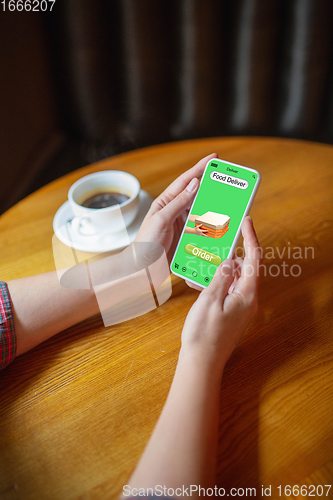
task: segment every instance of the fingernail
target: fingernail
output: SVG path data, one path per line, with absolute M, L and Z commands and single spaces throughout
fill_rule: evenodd
M 232 268 L 229 264 L 225 263 L 223 263 L 221 267 L 221 271 L 224 276 L 228 276 L 232 274 Z
M 247 216 L 251 223 L 253 224 L 253 221 L 250 215 Z
M 199 179 L 195 178 L 194 179 L 193 178 L 187 186 L 186 189 L 188 192 L 194 192 L 196 189 L 198 184 L 198 180 Z

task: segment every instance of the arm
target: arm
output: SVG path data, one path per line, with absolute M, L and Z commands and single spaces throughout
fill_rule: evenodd
M 217 446 L 220 385 L 223 369 L 220 363 L 215 365 L 212 359 L 187 352 L 182 349 L 180 354 L 176 371 L 166 403 L 143 455 L 133 475 L 127 483 L 131 488 L 153 488 L 157 485 L 167 486 L 173 489 L 198 485 L 206 488 L 214 484 Z
M 241 338 L 256 310 L 259 278 L 257 273 L 261 257 L 261 252 L 250 218 L 246 218 L 242 226 L 246 256 L 243 263 L 230 259 L 221 264 L 217 270 L 211 283 L 200 295 L 188 314 L 182 334 L 182 345 L 176 372 L 165 406 L 145 451 L 128 484 L 133 488 L 153 488 L 157 485 L 164 485 L 171 488 L 188 487 L 192 484 L 207 487 L 214 487 L 216 451 L 218 435 L 218 421 L 220 385 L 224 367 L 233 350 Z
M 194 223 L 195 223 L 195 219 L 199 216 L 192 214 L 190 214 L 189 217 L 188 221 Z
M 17 344 L 16 356 L 21 354 L 59 332 L 99 312 L 94 290 L 76 290 L 65 288 L 60 285 L 56 271 L 39 275 L 10 281 L 7 283 L 13 306 L 13 312 Z
M 116 255 L 107 257 L 91 264 L 89 271 L 86 263 L 71 268 L 72 275 L 68 281 L 74 286 L 70 288 L 61 285 L 56 271 L 10 281 L 7 283 L 13 306 L 13 313 L 17 345 L 16 355 L 20 355 L 30 349 L 54 335 L 100 312 L 94 289 L 75 289 L 75 281 L 79 280 L 82 275 L 89 276 L 92 268 L 98 276 L 98 272 L 105 277 L 106 286 L 110 292 L 117 286 L 117 294 L 112 295 L 118 302 L 126 298 L 126 290 L 131 279 L 130 275 L 115 283 L 112 279 L 112 275 L 116 276 L 118 267 L 128 269 L 130 246 L 126 250 Z
M 16 355 L 21 354 L 61 331 L 100 312 L 93 288 L 85 289 L 66 288 L 59 283 L 57 272 L 52 272 L 10 281 L 7 283 L 12 303 L 17 346 Z M 218 156 L 212 153 L 201 160 L 193 167 L 179 177 L 154 201 L 143 222 L 136 239 L 137 242 L 154 243 L 162 246 L 170 257 L 173 253 L 185 221 L 186 210 L 192 202 L 207 161 Z M 106 283 L 109 291 L 108 296 L 112 296 L 117 303 L 127 298 L 128 290 L 133 289 L 133 278 L 129 269 L 133 265 L 128 256 L 130 247 L 117 255 L 105 258 L 90 265 L 97 276 L 103 276 L 101 282 Z M 75 267 L 77 272 L 86 272 L 86 263 Z M 115 281 L 115 276 L 119 276 L 120 270 L 125 270 L 125 276 Z M 111 293 L 116 286 L 116 293 Z

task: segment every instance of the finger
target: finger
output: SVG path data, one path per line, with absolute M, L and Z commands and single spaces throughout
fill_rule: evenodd
M 235 257 L 234 259 L 236 266 L 236 268 L 234 280 L 236 281 L 240 278 L 242 269 L 243 261 L 243 259 L 239 257 Z
M 204 236 L 208 236 L 205 234 L 209 231 L 206 229 L 202 229 L 202 224 L 201 224 L 196 227 L 197 229 L 200 233 L 200 235 Z
M 192 203 L 199 185 L 199 181 L 196 177 L 190 181 L 186 188 L 159 211 L 159 214 L 163 219 L 166 224 L 172 224 L 183 211 Z
M 192 283 L 186 280 L 185 279 L 186 284 L 191 288 L 192 288 L 201 292 L 204 288 L 199 286 L 199 285 Z
M 234 281 L 231 284 L 228 291 L 228 294 L 231 294 L 233 291 L 235 287 L 237 282 L 241 275 L 242 266 L 243 262 L 243 259 L 235 255 L 232 257 L 235 263 Z
M 185 172 L 174 181 L 162 192 L 160 196 L 155 199 L 151 206 L 150 210 L 151 214 L 155 213 L 161 209 L 165 206 L 172 200 L 181 193 L 194 177 L 200 179 L 207 163 L 210 159 L 219 157 L 216 153 L 213 153 L 203 158 L 193 167 Z
M 232 293 L 234 290 L 236 284 L 235 281 L 233 281 L 230 286 L 228 290 L 228 293 L 229 295 L 232 294 Z
M 236 265 L 233 259 L 227 259 L 222 262 L 216 271 L 212 281 L 205 291 L 210 294 L 217 297 L 219 302 L 223 304 L 224 300 L 228 293 L 228 291 L 234 279 L 234 274 Z
M 262 260 L 262 250 L 260 247 L 253 225 L 251 217 L 246 217 L 243 222 L 242 227 L 243 242 L 245 253 L 244 262 L 243 260 L 241 275 L 235 287 L 235 291 L 242 293 L 243 296 L 255 296 L 258 290 L 259 284 L 259 276 L 260 264 Z

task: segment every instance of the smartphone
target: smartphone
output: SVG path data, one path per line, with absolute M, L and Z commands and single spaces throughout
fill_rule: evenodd
M 218 266 L 222 261 L 233 256 L 240 235 L 242 221 L 249 212 L 259 186 L 261 178 L 258 171 L 250 168 L 215 158 L 207 163 L 200 185 L 192 205 L 170 266 L 172 273 L 188 281 L 206 288 L 211 281 Z

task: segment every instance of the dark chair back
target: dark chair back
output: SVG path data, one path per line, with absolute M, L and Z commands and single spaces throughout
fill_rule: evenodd
M 52 45 L 54 66 L 62 107 L 62 117 L 69 133 L 88 141 L 116 143 L 120 149 L 154 143 L 193 137 L 239 134 L 271 135 L 311 139 L 332 142 L 333 123 L 332 106 L 332 60 L 333 4 L 331 0 L 66 0 L 59 4 L 53 16 L 48 16 L 50 41 Z

